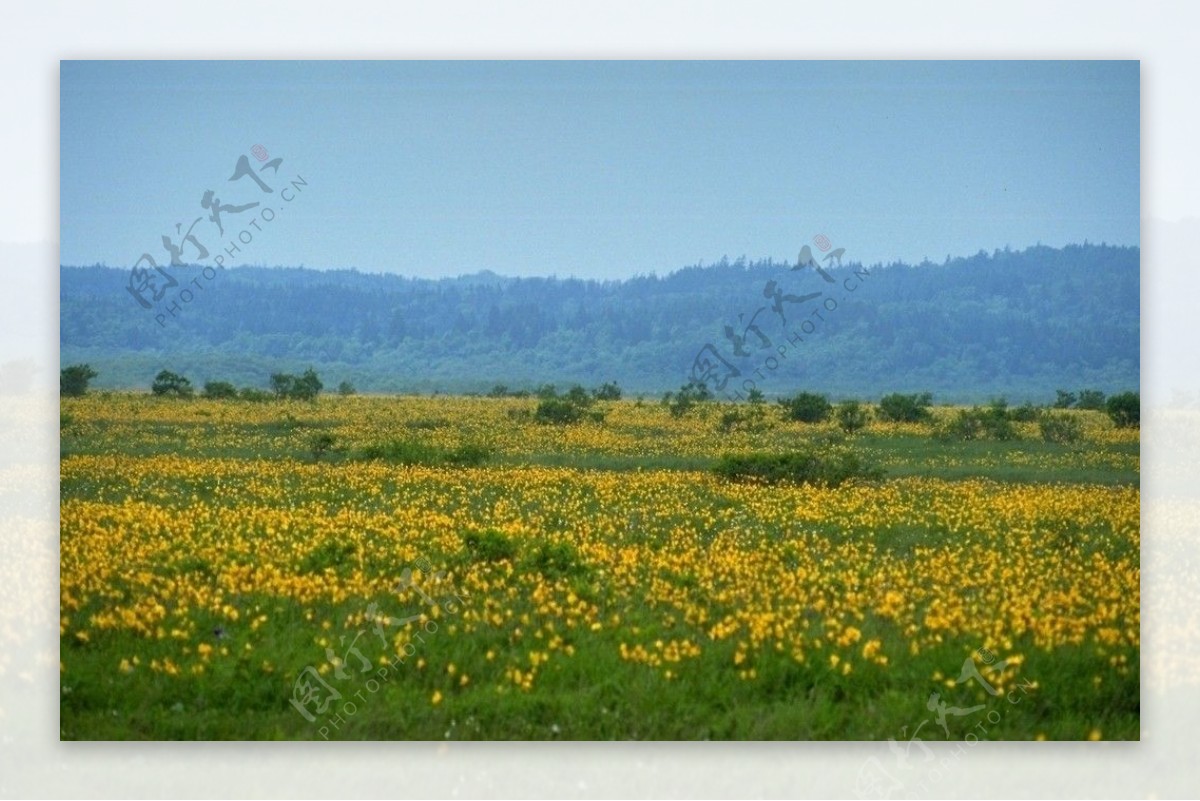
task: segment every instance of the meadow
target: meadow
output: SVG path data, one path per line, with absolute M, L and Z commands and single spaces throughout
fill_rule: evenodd
M 550 426 L 533 419 L 536 398 L 354 396 L 258 403 L 97 393 L 61 401 L 61 737 L 65 739 L 897 739 L 1135 739 L 1139 738 L 1140 560 L 1139 431 L 1116 428 L 1103 413 L 1072 410 L 1083 436 L 1069 445 L 1042 441 L 1036 423 L 1017 423 L 1015 440 L 944 441 L 934 436 L 936 424 L 872 422 L 851 436 L 831 425 L 790 422 L 772 405 L 754 425 L 729 425 L 721 404 L 705 402 L 678 418 L 655 400 L 600 401 L 605 419 Z M 724 453 L 786 453 L 798 449 L 851 449 L 884 473 L 834 486 L 728 480 L 711 470 Z

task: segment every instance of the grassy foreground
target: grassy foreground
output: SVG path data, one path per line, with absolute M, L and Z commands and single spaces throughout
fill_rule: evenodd
M 1139 465 L 1137 431 L 1116 430 L 1098 413 L 1079 412 L 1086 438 L 1074 446 L 1040 442 L 1035 424 L 1009 442 L 939 442 L 927 426 L 874 423 L 844 442 L 832 427 L 785 422 L 775 412 L 752 430 L 725 430 L 712 404 L 675 419 L 658 403 L 607 402 L 604 422 L 540 426 L 527 415 L 535 400 L 467 398 L 327 398 L 315 404 L 182 401 L 118 394 L 63 401 L 61 495 L 61 723 L 63 739 L 866 739 L 927 740 L 1139 737 Z M 725 452 L 780 452 L 812 444 L 850 446 L 887 472 L 883 480 L 829 487 L 729 483 L 706 470 Z M 398 439 L 447 454 L 474 447 L 490 455 L 479 465 L 409 465 L 358 458 L 373 445 Z

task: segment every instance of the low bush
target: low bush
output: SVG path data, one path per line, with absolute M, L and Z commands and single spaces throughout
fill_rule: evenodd
M 464 543 L 472 558 L 481 561 L 495 562 L 514 559 L 518 550 L 510 537 L 495 529 L 485 529 L 481 531 L 469 531 L 462 535 Z
M 1104 410 L 1105 406 L 1105 393 L 1099 390 L 1091 389 L 1080 390 L 1075 406 L 1079 409 L 1090 410 Z
M 334 448 L 337 439 L 331 434 L 327 432 L 321 432 L 312 437 L 309 444 L 312 457 L 314 461 L 320 461 L 323 456 Z
M 238 391 L 232 383 L 224 381 L 209 381 L 204 384 L 201 395 L 205 398 L 212 399 L 234 399 L 238 397 Z
M 579 385 L 575 385 L 565 394 L 561 396 L 543 395 L 534 413 L 534 420 L 539 423 L 561 425 L 567 425 L 586 420 L 602 422 L 605 416 L 604 412 L 592 408 L 596 399 Z
M 189 398 L 193 396 L 193 388 L 189 379 L 183 376 L 167 370 L 162 370 L 156 376 L 151 386 L 151 391 L 155 396 L 164 397 Z
M 566 400 L 556 399 L 546 399 L 539 402 L 534 414 L 534 418 L 538 423 L 564 425 L 576 423 L 583 419 L 585 410 L 579 406 Z
M 856 400 L 848 400 L 839 404 L 835 409 L 834 416 L 839 427 L 848 434 L 852 434 L 865 427 L 869 421 L 869 410 Z
M 1044 414 L 1039 421 L 1039 430 L 1044 441 L 1061 444 L 1071 444 L 1082 440 L 1082 427 L 1079 420 L 1070 414 L 1059 413 L 1057 414 Z
M 1009 419 L 1015 422 L 1034 422 L 1039 420 L 1040 416 L 1040 410 L 1028 401 L 1023 404 L 1009 411 Z
M 682 386 L 679 392 L 668 392 L 664 394 L 662 402 L 668 409 L 672 417 L 678 418 L 683 416 L 699 403 L 707 402 L 712 399 L 712 394 L 706 384 L 692 381 Z
M 619 385 L 615 381 L 608 382 L 594 389 L 592 393 L 597 400 L 606 401 L 611 401 L 620 400 L 622 396 L 622 391 Z
M 752 404 L 743 409 L 733 406 L 722 412 L 718 427 L 721 432 L 729 432 L 734 430 L 755 431 L 761 431 L 771 427 L 771 423 L 767 418 L 766 408 L 759 404 Z
M 329 539 L 323 541 L 301 559 L 298 566 L 299 572 L 320 574 L 328 570 L 336 570 L 341 567 L 351 564 L 357 557 L 357 552 L 354 544 L 343 540 Z
M 1105 405 L 1105 410 L 1109 416 L 1118 427 L 1140 427 L 1140 394 L 1135 392 L 1123 392 L 1108 398 Z
M 730 480 L 752 480 L 768 483 L 789 483 L 837 486 L 851 479 L 877 480 L 883 477 L 883 471 L 866 463 L 858 453 L 845 448 L 832 448 L 824 451 L 805 451 L 782 453 L 729 454 L 722 457 L 713 469 L 717 475 Z
M 558 578 L 581 575 L 586 572 L 586 567 L 581 560 L 577 549 L 568 542 L 541 542 L 529 559 L 529 567 L 549 578 Z
M 832 410 L 831 406 L 826 396 L 809 392 L 801 392 L 793 397 L 781 399 L 779 403 L 784 409 L 788 419 L 806 423 L 817 423 L 822 422 L 828 418 Z
M 933 417 L 929 408 L 932 402 L 932 395 L 928 393 L 912 394 L 907 395 L 896 393 L 882 397 L 879 406 L 878 415 L 883 421 L 916 423 L 928 421 Z
M 983 439 L 992 439 L 1004 441 L 1015 439 L 1017 434 L 1008 413 L 1005 402 L 1001 400 L 995 402 L 988 407 L 959 410 L 951 419 L 940 426 L 936 432 L 936 437 L 943 441 L 959 441 Z

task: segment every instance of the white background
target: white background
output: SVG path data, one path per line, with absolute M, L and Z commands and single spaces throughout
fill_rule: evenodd
M 440 744 L 418 743 L 151 744 L 58 743 L 57 521 L 58 221 L 58 60 L 82 58 L 1127 58 L 1142 61 L 1143 371 L 1143 740 L 1139 743 L 995 743 L 965 749 L 932 779 L 924 787 L 905 786 L 895 796 L 1195 797 L 1200 791 L 1191 725 L 1200 719 L 1199 497 L 1195 479 L 1200 460 L 1200 359 L 1195 330 L 1200 232 L 1197 7 L 1183 3 L 929 2 L 925 3 L 641 2 L 445 2 L 434 4 L 323 2 L 66 3 L 16 4 L 6 1 L 0 14 L 3 180 L 0 195 L 0 364 L 34 369 L 33 386 L 0 378 L 0 796 L 234 797 L 399 796 L 855 796 L 864 759 L 893 764 L 886 746 L 875 743 Z M 154 132 L 131 123 L 131 137 Z

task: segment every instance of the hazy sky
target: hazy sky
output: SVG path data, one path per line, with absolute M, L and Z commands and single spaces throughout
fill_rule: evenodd
M 129 267 L 145 251 L 162 264 L 170 259 L 160 240 L 182 222 L 214 256 L 247 229 L 254 239 L 225 263 L 346 267 L 424 276 L 456 275 L 488 268 L 503 274 L 617 278 L 730 257 L 792 259 L 815 234 L 824 234 L 856 261 L 934 259 L 1003 247 L 1080 242 L 1139 243 L 1139 64 L 1125 62 L 63 62 L 61 66 L 61 262 Z M 226 206 L 262 204 L 245 212 L 223 211 L 224 237 L 201 202 L 208 189 Z M 229 182 L 241 155 L 274 193 L 266 194 L 248 177 Z M 285 204 L 280 191 L 299 175 L 307 184 Z M 265 207 L 277 213 L 273 222 L 246 226 Z M 265 161 L 250 153 L 256 143 L 267 150 Z M 278 157 L 278 172 L 256 172 Z

